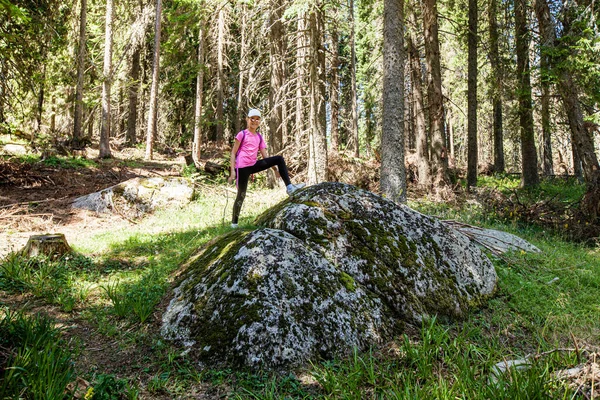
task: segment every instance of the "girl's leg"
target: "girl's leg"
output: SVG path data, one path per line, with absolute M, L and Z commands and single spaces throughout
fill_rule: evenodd
M 245 197 L 247 189 L 248 181 L 251 172 L 249 171 L 250 167 L 237 169 L 237 186 L 237 196 L 233 206 L 232 223 L 237 225 L 239 216 Z
M 252 166 L 247 168 L 251 170 L 251 174 L 252 173 L 263 171 L 276 165 L 278 167 L 279 173 L 286 186 L 291 184 L 286 164 L 284 158 L 280 156 L 267 157 L 269 158 L 259 160 L 256 164 Z

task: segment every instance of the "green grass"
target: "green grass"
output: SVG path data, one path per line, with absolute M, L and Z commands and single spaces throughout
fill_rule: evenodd
M 2 315 L 0 321 L 0 347 L 3 360 L 0 371 L 0 399 L 23 398 L 22 394 L 27 394 L 26 399 L 64 399 L 71 398 L 67 386 L 75 377 L 70 351 L 67 344 L 60 337 L 60 330 L 54 327 L 54 323 L 49 318 L 42 316 L 29 317 L 19 312 L 13 312 L 9 310 L 2 310 Z
M 440 204 L 417 199 L 408 204 L 424 213 L 511 232 L 530 241 L 543 251 L 538 254 L 511 253 L 493 261 L 499 276 L 498 291 L 485 308 L 474 312 L 463 321 L 448 324 L 429 319 L 413 334 L 402 335 L 393 342 L 366 352 L 353 351 L 347 358 L 317 362 L 296 374 L 286 375 L 200 368 L 179 349 L 149 333 L 149 326 L 155 323 L 156 304 L 166 292 L 175 271 L 199 248 L 217 235 L 230 231 L 229 222 L 234 195 L 232 187 L 205 183 L 197 200 L 185 207 L 157 212 L 135 225 L 123 225 L 101 235 L 78 238 L 70 243 L 81 255 L 56 260 L 40 259 L 26 260 L 13 256 L 4 260 L 0 269 L 0 291 L 31 294 L 44 301 L 59 305 L 63 311 L 73 310 L 96 329 L 95 335 L 104 335 L 122 349 L 152 348 L 152 354 L 139 365 L 138 372 L 98 369 L 90 380 L 94 389 L 106 387 L 105 393 L 120 393 L 121 398 L 136 398 L 139 388 L 149 395 L 176 398 L 198 387 L 219 392 L 235 399 L 457 399 L 570 399 L 574 392 L 552 379 L 554 371 L 578 364 L 576 351 L 552 351 L 565 348 L 598 346 L 600 342 L 600 295 L 600 250 L 568 242 L 538 227 L 499 219 L 485 211 L 483 206 L 474 200 Z M 521 195 L 541 199 L 554 196 L 554 190 L 570 202 L 581 189 L 577 183 L 567 187 L 559 182 L 548 182 L 542 191 L 521 192 L 514 178 L 506 177 L 479 181 L 491 186 L 505 185 L 507 191 L 516 190 Z M 242 213 L 241 226 L 252 227 L 253 218 L 285 196 L 283 191 L 264 191 L 254 185 L 247 198 Z M 492 368 L 497 362 L 523 358 L 529 355 L 539 355 L 526 370 L 512 370 L 493 379 Z
M 32 154 L 26 154 L 28 155 L 16 156 L 3 156 L 3 158 L 10 159 L 11 161 L 16 162 L 32 164 L 40 164 L 51 167 L 67 169 L 90 168 L 98 167 L 98 165 L 95 161 L 81 157 L 52 156 L 42 159 L 40 155 Z

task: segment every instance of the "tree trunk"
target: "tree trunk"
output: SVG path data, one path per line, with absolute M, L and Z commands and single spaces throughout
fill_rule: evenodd
M 130 146 L 136 145 L 137 141 L 138 98 L 140 84 L 140 54 L 141 48 L 137 47 L 132 55 L 132 60 L 130 73 L 129 100 L 127 128 L 127 144 Z
M 550 62 L 549 51 L 553 46 L 555 38 L 554 28 L 551 22 L 549 12 L 547 5 L 544 7 L 543 1 L 535 0 L 534 6 L 540 28 L 540 58 L 541 114 L 542 136 L 543 144 L 542 148 L 543 174 L 546 176 L 554 175 L 553 166 L 551 140 L 550 92 Z
M 157 131 L 158 101 L 158 91 L 160 63 L 160 52 L 161 30 L 162 0 L 156 0 L 155 38 L 153 52 L 153 59 L 152 78 L 150 96 L 150 101 L 148 113 L 147 131 L 146 138 L 146 149 L 145 156 L 146 160 L 152 160 L 154 143 Z
M 557 57 L 564 57 L 561 51 L 552 51 L 556 58 L 550 59 L 550 68 L 555 70 L 558 75 L 558 89 L 567 115 L 572 137 L 574 173 L 578 176 L 582 173 L 588 185 L 587 199 L 598 197 L 600 190 L 600 170 L 592 136 L 589 131 L 585 128 L 583 116 L 579 101 L 577 88 L 570 72 L 564 65 L 564 60 Z M 548 37 L 548 42 L 556 46 L 555 26 L 551 18 L 549 6 L 546 0 L 535 0 L 535 9 L 542 34 Z M 589 205 L 585 215 L 594 215 L 598 212 L 597 206 Z M 566 34 L 569 34 L 570 20 L 566 19 L 562 21 Z M 565 15 L 570 15 L 567 11 Z
M 477 75 L 478 71 L 477 62 L 477 35 L 478 9 L 477 0 L 469 0 L 468 37 L 468 125 L 467 129 L 468 133 L 468 145 L 467 188 L 477 185 L 478 152 L 477 133 Z
M 217 73 L 216 114 L 216 141 L 221 143 L 224 139 L 224 126 L 223 128 L 224 116 L 223 104 L 224 98 L 224 64 L 225 42 L 225 12 L 224 7 L 221 7 L 218 16 L 218 27 L 217 50 Z
M 306 84 L 305 80 L 306 74 L 305 70 L 306 68 L 306 17 L 303 13 L 298 16 L 297 31 L 296 69 L 296 108 L 295 112 L 296 146 L 297 151 L 304 153 L 303 148 L 305 131 L 304 97 Z
M 448 158 L 446 146 L 444 123 L 444 114 L 443 97 L 441 81 L 440 51 L 438 33 L 437 4 L 436 0 L 424 0 L 422 3 L 423 10 L 424 34 L 426 61 L 428 72 L 428 87 L 429 105 L 431 160 L 432 174 L 434 181 L 436 187 L 446 186 L 449 182 L 448 171 Z
M 358 108 L 357 99 L 358 101 L 356 78 L 356 62 L 355 39 L 354 10 L 354 0 L 349 0 L 349 13 L 350 35 L 349 39 L 350 51 L 350 62 L 351 90 L 351 129 L 350 136 L 353 144 L 354 156 L 358 158 L 360 155 L 360 148 L 358 124 Z
M 36 116 L 36 126 L 35 133 L 32 133 L 32 142 L 33 144 L 35 134 L 39 134 L 41 131 L 42 122 L 43 114 L 43 110 L 45 91 L 45 66 L 42 74 L 42 78 L 40 84 L 40 89 L 38 95 L 37 109 Z
M 310 45 L 310 105 L 309 130 L 308 184 L 311 185 L 326 181 L 327 177 L 327 153 L 326 130 L 325 97 L 325 53 L 323 47 L 323 13 L 321 4 L 316 4 L 310 12 L 309 17 Z
M 406 202 L 406 181 L 404 159 L 404 109 L 404 45 L 403 40 L 404 18 L 404 0 L 384 0 L 383 55 L 383 119 L 382 124 L 380 184 L 382 194 L 393 201 L 400 203 Z
M 424 111 L 424 104 L 422 82 L 422 72 L 420 55 L 416 44 L 417 37 L 413 29 L 408 37 L 408 49 L 410 60 L 410 65 L 412 88 L 412 94 L 414 101 L 414 121 L 415 141 L 417 164 L 418 183 L 422 188 L 431 186 L 431 181 L 429 157 L 426 126 Z M 417 23 L 416 7 L 412 7 L 411 18 L 411 22 L 415 28 L 419 26 Z
M 498 9 L 497 0 L 491 0 L 489 7 L 489 23 L 490 51 L 489 55 L 492 75 L 492 87 L 491 91 L 493 114 L 493 137 L 494 159 L 494 172 L 501 173 L 505 171 L 505 165 L 503 139 L 503 125 L 502 102 L 502 80 L 501 65 L 499 61 L 499 43 L 498 25 L 496 17 Z
M 339 85 L 339 34 L 337 27 L 333 25 L 331 35 L 331 80 L 329 94 L 331 114 L 331 128 L 330 133 L 331 141 L 331 145 L 330 149 L 335 153 L 337 153 L 339 149 Z
M 74 120 L 74 124 L 72 140 L 72 146 L 77 147 L 82 136 L 83 114 L 83 101 L 84 79 L 85 65 L 86 43 L 86 27 L 87 5 L 87 0 L 81 0 L 80 5 L 80 21 L 78 46 L 77 69 L 76 95 L 75 101 Z
M 198 58 L 196 88 L 194 120 L 194 133 L 192 149 L 192 157 L 195 165 L 198 170 L 201 166 L 201 155 L 202 133 L 201 127 L 202 119 L 203 94 L 204 76 L 204 21 L 200 20 L 200 24 L 198 40 L 199 41 L 198 48 Z
M 113 5 L 113 0 L 106 0 L 106 7 L 105 40 L 104 57 L 102 103 L 102 113 L 100 139 L 100 147 L 99 158 L 108 158 L 112 157 L 110 147 L 111 121 L 111 98 L 112 65 L 113 25 L 114 14 Z
M 271 1 L 270 30 L 270 63 L 271 73 L 269 93 L 269 104 L 270 108 L 269 121 L 269 150 L 271 154 L 278 154 L 282 148 L 283 132 L 282 134 L 283 120 L 283 104 L 285 100 L 285 96 L 283 96 L 283 90 L 285 66 L 285 33 L 282 20 L 283 8 L 279 1 Z M 268 174 L 268 183 L 271 188 L 275 187 L 279 182 L 275 178 L 274 174 Z
M 247 61 L 246 56 L 247 52 L 246 48 L 247 44 L 247 36 L 246 32 L 247 28 L 247 8 L 246 4 L 242 2 L 240 5 L 241 9 L 241 32 L 240 49 L 239 76 L 236 115 L 234 123 L 234 135 L 241 131 L 241 127 L 242 115 L 245 115 L 245 107 L 243 107 L 243 92 Z
M 527 19 L 527 0 L 515 0 L 515 27 L 517 64 L 518 92 L 519 107 L 518 111 L 520 124 L 520 128 L 522 165 L 522 180 L 521 185 L 524 187 L 532 187 L 539 185 L 539 178 L 537 170 L 537 155 L 534 136 L 532 100 L 531 84 L 530 80 L 529 50 L 529 33 Z

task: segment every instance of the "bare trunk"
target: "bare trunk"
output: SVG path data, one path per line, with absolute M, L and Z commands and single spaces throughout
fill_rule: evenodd
M 330 132 L 331 140 L 331 150 L 335 153 L 337 153 L 339 149 L 339 63 L 339 34 L 336 27 L 333 27 L 331 34 L 331 80 L 329 98 L 330 98 L 331 120 L 331 128 Z
M 200 24 L 198 40 L 199 40 L 198 49 L 198 69 L 196 85 L 196 91 L 194 121 L 194 135 L 192 149 L 192 157 L 196 168 L 201 168 L 201 152 L 202 136 L 201 123 L 203 100 L 204 70 L 204 23 L 202 20 Z
M 112 157 L 110 147 L 111 121 L 110 115 L 111 113 L 111 100 L 112 62 L 112 55 L 113 33 L 112 27 L 114 14 L 113 7 L 113 0 L 106 0 L 106 15 L 105 38 L 104 61 L 103 76 L 102 109 L 100 140 L 100 147 L 99 158 L 108 158 Z
M 157 133 L 158 101 L 158 91 L 160 64 L 160 52 L 161 30 L 162 0 L 157 0 L 156 5 L 155 37 L 153 53 L 152 84 L 151 82 L 150 100 L 148 114 L 146 141 L 146 147 L 145 158 L 152 161 L 154 142 Z
M 518 88 L 519 112 L 521 139 L 522 173 L 522 187 L 529 187 L 537 186 L 539 183 L 539 177 L 537 171 L 537 155 L 534 136 L 530 74 L 529 55 L 528 51 L 529 47 L 529 35 L 527 19 L 527 0 L 515 0 L 515 20 L 516 42 Z
M 499 42 L 498 25 L 496 15 L 498 11 L 497 0 L 491 0 L 488 13 L 489 19 L 490 53 L 489 55 L 492 73 L 492 90 L 493 126 L 494 169 L 494 171 L 500 173 L 505 171 L 504 149 L 503 142 L 503 126 L 502 103 L 502 79 L 501 66 L 499 60 Z
M 542 135 L 543 147 L 542 145 L 543 174 L 546 176 L 554 175 L 551 139 L 551 126 L 550 103 L 550 89 L 549 84 L 544 76 L 542 76 L 541 89 L 541 113 Z M 541 63 L 542 75 L 547 69 L 547 57 L 542 54 Z
M 240 55 L 239 69 L 240 70 L 238 86 L 237 105 L 236 109 L 237 109 L 236 117 L 234 123 L 234 135 L 241 131 L 241 127 L 242 115 L 244 115 L 243 104 L 243 91 L 246 72 L 246 52 L 247 54 L 246 46 L 247 36 L 246 32 L 247 18 L 247 8 L 245 3 L 241 3 L 241 32 Z
M 224 127 L 223 129 L 224 115 L 223 105 L 224 97 L 224 63 L 225 41 L 225 12 L 223 7 L 220 8 L 218 19 L 217 57 L 217 82 L 216 127 L 216 142 L 222 142 L 224 138 Z
M 354 0 L 349 0 L 349 14 L 350 34 L 349 43 L 351 52 L 350 57 L 351 94 L 351 118 L 352 122 L 350 135 L 355 157 L 360 157 L 360 152 L 359 134 L 358 125 L 358 106 L 357 102 L 358 98 L 357 92 L 356 77 L 355 31 L 354 20 Z
M 284 29 L 282 21 L 282 7 L 278 1 L 271 1 L 270 39 L 271 75 L 269 97 L 270 112 L 269 117 L 269 145 L 271 154 L 277 154 L 281 151 L 283 136 L 282 132 L 283 122 L 283 105 L 284 101 L 283 90 L 285 66 L 285 52 Z M 275 187 L 278 183 L 273 174 L 268 174 L 268 182 L 270 187 Z
M 141 49 L 138 47 L 134 52 L 132 56 L 132 61 L 130 73 L 130 77 L 131 81 L 129 89 L 129 100 L 128 98 L 129 106 L 127 128 L 127 142 L 130 147 L 137 143 L 137 128 L 138 110 L 137 112 L 138 104 L 138 96 L 140 84 L 140 53 Z
M 304 103 L 306 71 L 306 52 L 305 48 L 306 44 L 306 18 L 304 14 L 298 15 L 297 36 L 296 65 L 296 77 L 297 81 L 296 86 L 296 111 L 295 109 L 296 148 L 299 153 L 304 153 L 303 147 L 306 127 L 305 124 Z
M 310 185 L 326 181 L 327 177 L 327 154 L 326 131 L 325 98 L 325 58 L 323 46 L 323 13 L 321 9 L 321 5 L 317 5 L 310 11 L 309 18 L 310 42 L 310 95 L 309 140 L 308 175 L 308 184 Z
M 551 22 L 548 8 L 544 1 L 536 0 L 534 6 L 540 28 L 540 38 L 541 44 L 540 55 L 541 105 L 542 145 L 543 175 L 548 176 L 554 174 L 553 169 L 551 138 L 550 94 L 550 83 L 549 79 L 550 67 L 550 58 L 549 53 L 554 44 L 555 36 L 553 24 Z
M 406 181 L 404 161 L 404 109 L 404 46 L 403 39 L 404 17 L 403 11 L 404 7 L 404 0 L 384 0 L 383 61 L 383 114 L 382 129 L 380 186 L 382 194 L 393 201 L 400 203 L 406 202 Z
M 56 97 L 52 95 L 51 106 L 50 125 L 50 132 L 55 132 L 56 128 Z
M 468 123 L 467 132 L 468 130 L 468 151 L 467 184 L 467 188 L 477 185 L 478 152 L 477 133 L 477 75 L 478 71 L 477 64 L 477 31 L 478 11 L 477 0 L 469 0 L 468 37 Z
M 428 87 L 429 105 L 431 160 L 432 174 L 435 186 L 446 186 L 449 181 L 447 169 L 448 165 L 444 123 L 444 111 L 441 81 L 440 49 L 439 45 L 438 30 L 437 9 L 436 0 L 423 0 L 422 5 L 423 9 L 424 33 L 426 60 L 428 72 Z
M 34 141 L 35 135 L 40 133 L 42 125 L 43 110 L 45 91 L 45 67 L 43 72 L 39 90 L 38 97 L 36 117 L 36 128 L 34 133 L 32 133 L 32 142 Z
M 81 0 L 79 36 L 78 46 L 77 69 L 76 96 L 75 100 L 74 121 L 72 146 L 78 146 L 81 136 L 82 138 L 83 100 L 84 79 L 85 65 L 86 43 L 86 27 L 87 5 L 87 0 Z
M 428 187 L 431 183 L 429 156 L 427 141 L 427 135 L 424 111 L 424 104 L 422 82 L 422 73 L 420 56 L 416 44 L 416 35 L 412 29 L 408 38 L 408 49 L 410 60 L 410 65 L 412 88 L 412 94 L 414 101 L 414 120 L 415 142 L 417 162 L 417 166 L 418 182 L 421 187 Z M 412 8 L 411 18 L 413 25 L 417 27 L 417 20 L 415 12 L 415 7 Z

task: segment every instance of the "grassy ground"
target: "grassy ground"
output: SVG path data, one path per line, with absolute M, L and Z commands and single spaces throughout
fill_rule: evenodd
M 581 363 L 600 346 L 600 249 L 571 243 L 539 227 L 521 224 L 517 219 L 498 219 L 486 212 L 482 204 L 473 199 L 441 204 L 413 198 L 408 205 L 425 213 L 511 232 L 532 242 L 542 250 L 539 254 L 512 253 L 493 260 L 499 276 L 498 292 L 485 309 L 473 312 L 465 321 L 447 324 L 432 319 L 391 343 L 364 353 L 356 353 L 347 359 L 323 361 L 289 376 L 249 373 L 245 371 L 199 369 L 176 348 L 162 341 L 157 332 L 165 293 L 169 290 L 175 271 L 194 251 L 216 236 L 230 230 L 229 221 L 234 193 L 224 184 L 204 183 L 199 198 L 184 208 L 158 212 L 135 225 L 71 243 L 78 254 L 57 260 L 24 260 L 13 255 L 3 260 L 0 270 L 0 290 L 8 296 L 24 296 L 28 301 L 6 303 L 0 327 L 1 337 L 28 329 L 52 339 L 36 343 L 34 339 L 17 342 L 7 339 L 0 343 L 0 366 L 9 367 L 0 373 L 0 398 L 12 398 L 24 390 L 28 398 L 49 398 L 37 386 L 21 382 L 38 382 L 43 375 L 25 355 L 36 353 L 39 344 L 50 357 L 35 363 L 55 372 L 64 384 L 79 376 L 79 398 L 107 399 L 132 398 L 218 398 L 253 399 L 313 398 L 324 399 L 509 399 L 571 399 L 598 394 L 600 387 L 581 387 L 585 395 L 554 377 L 555 372 Z M 250 226 L 255 216 L 284 198 L 284 190 L 270 191 L 254 186 L 246 199 L 241 224 Z M 532 201 L 559 193 L 574 197 L 582 190 L 576 183 L 548 183 L 537 192 L 521 194 Z M 62 341 L 57 340 L 56 328 L 41 317 L 31 317 L 30 302 L 47 307 L 61 322 Z M 495 363 L 526 358 L 528 368 L 493 374 Z M 484 185 L 518 191 L 514 178 L 484 179 Z M 72 364 L 64 361 L 66 347 L 71 349 Z M 94 348 L 103 348 L 101 357 Z

